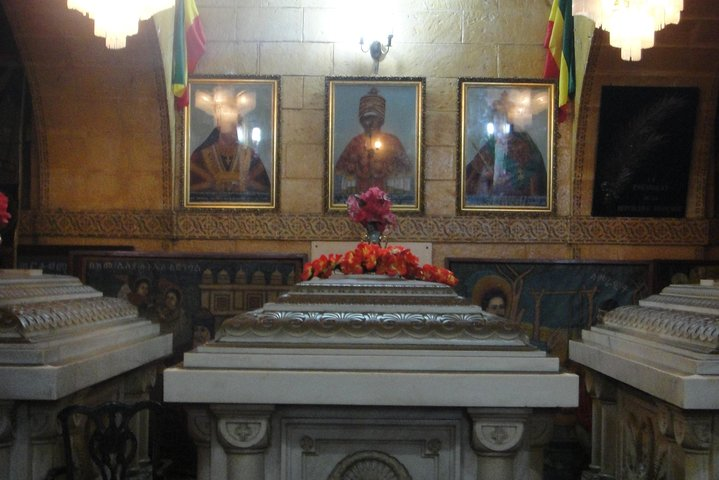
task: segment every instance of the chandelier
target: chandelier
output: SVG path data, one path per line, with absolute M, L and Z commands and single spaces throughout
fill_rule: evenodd
M 650 48 L 654 45 L 654 32 L 663 29 L 666 25 L 678 23 L 683 6 L 683 0 L 574 0 L 572 7 L 572 14 L 585 16 L 594 21 L 597 27 L 609 32 L 610 38 L 610 45 L 621 49 L 621 59 L 627 61 L 639 61 L 641 57 L 641 49 Z
M 138 33 L 138 21 L 149 19 L 153 14 L 174 6 L 175 0 L 67 0 L 67 8 L 76 10 L 87 16 L 94 21 L 94 35 L 106 38 L 106 47 L 110 49 L 119 49 L 126 47 L 126 38 Z

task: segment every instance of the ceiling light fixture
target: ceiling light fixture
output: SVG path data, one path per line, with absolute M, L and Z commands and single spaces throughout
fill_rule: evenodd
M 627 61 L 639 61 L 641 57 L 641 50 L 654 46 L 654 32 L 662 29 L 669 24 L 677 24 L 680 19 L 680 14 L 683 9 L 683 0 L 574 0 L 572 7 L 572 14 L 584 16 L 592 20 L 599 27 L 610 33 L 610 45 L 621 49 L 621 59 Z
M 78 11 L 94 21 L 94 35 L 106 38 L 106 47 L 110 49 L 120 49 L 126 47 L 126 38 L 138 33 L 138 25 L 139 21 L 148 19 L 157 12 L 170 8 L 175 4 L 174 0 L 67 0 L 67 8 Z

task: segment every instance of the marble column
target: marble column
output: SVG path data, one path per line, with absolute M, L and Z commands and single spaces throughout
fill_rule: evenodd
M 158 372 L 154 366 L 150 366 L 136 370 L 123 379 L 123 390 L 122 401 L 128 404 L 132 404 L 143 401 L 148 400 L 150 395 L 150 390 L 155 384 Z M 134 415 L 129 426 L 136 435 L 137 439 L 137 451 L 135 459 L 132 463 L 136 466 L 150 463 L 149 453 L 150 449 L 149 445 L 150 441 L 149 429 L 150 423 L 150 411 L 144 410 Z
M 209 412 L 206 408 L 189 407 L 186 408 L 188 424 L 188 431 L 197 449 L 197 480 L 210 480 L 211 476 L 211 455 L 212 419 Z
M 38 404 L 30 406 L 28 416 L 30 428 L 29 432 L 31 453 L 29 457 L 31 472 L 31 478 L 34 480 L 41 480 L 45 478 L 48 472 L 54 465 L 56 456 L 60 456 L 58 431 L 57 416 L 61 407 L 56 401 L 49 405 Z
M 616 386 L 605 376 L 587 369 L 585 377 L 585 384 L 588 392 L 592 399 L 592 448 L 590 469 L 606 475 L 616 475 L 617 460 L 618 434 L 617 428 L 618 424 L 617 395 Z
M 11 457 L 11 453 L 15 437 L 14 430 L 15 418 L 13 412 L 13 406 L 14 402 L 10 401 L 2 401 L 0 404 L 0 478 L 10 479 Z
M 469 408 L 468 412 L 473 423 L 471 445 L 478 457 L 477 462 L 477 479 L 514 480 L 514 459 L 517 451 L 522 445 L 526 426 L 531 410 L 527 409 L 476 408 Z
M 712 424 L 713 419 L 711 414 L 705 413 L 694 413 L 678 410 L 673 412 L 673 428 L 676 441 L 684 450 L 683 480 L 714 480 L 719 472 L 712 472 L 713 468 L 711 456 L 712 442 Z
M 529 445 L 529 460 L 530 474 L 532 479 L 542 479 L 544 466 L 544 448 L 551 440 L 554 428 L 554 415 L 535 412 L 530 418 L 528 424 L 527 440 Z
M 234 480 L 265 480 L 265 451 L 269 445 L 270 435 L 270 421 L 274 407 L 270 405 L 212 405 L 211 410 L 216 418 L 216 429 L 218 438 L 224 449 L 227 457 L 227 478 Z

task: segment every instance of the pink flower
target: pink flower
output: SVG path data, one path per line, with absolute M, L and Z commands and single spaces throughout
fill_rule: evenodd
M 355 194 L 350 196 L 347 201 L 348 213 L 351 219 L 361 224 L 366 228 L 370 224 L 374 224 L 374 227 L 382 234 L 388 226 L 395 226 L 397 222 L 397 218 L 391 211 L 392 202 L 387 194 L 377 187 L 372 187 L 365 192 L 359 195 Z
M 11 215 L 8 211 L 9 202 L 8 198 L 4 193 L 0 192 L 0 228 L 5 226 L 10 222 Z

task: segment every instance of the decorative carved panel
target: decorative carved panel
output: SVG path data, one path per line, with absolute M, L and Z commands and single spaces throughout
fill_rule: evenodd
M 669 443 L 667 438 L 662 435 L 658 422 L 661 416 L 656 406 L 637 397 L 623 393 L 619 399 L 619 409 L 621 417 L 619 422 L 620 434 L 620 448 L 621 478 L 629 480 L 669 480 Z
M 174 212 L 152 211 L 113 212 L 23 211 L 20 217 L 20 231 L 22 236 L 160 239 L 190 239 L 213 240 L 217 239 L 286 240 L 316 240 L 359 241 L 362 233 L 346 216 L 303 214 L 294 215 L 242 212 Z M 399 223 L 399 230 L 392 236 L 396 241 L 421 239 L 428 242 L 496 243 L 629 244 L 652 245 L 706 245 L 709 241 L 709 221 L 703 220 L 605 218 L 601 219 L 587 217 L 563 218 L 507 215 L 503 216 L 465 217 L 401 217 Z

